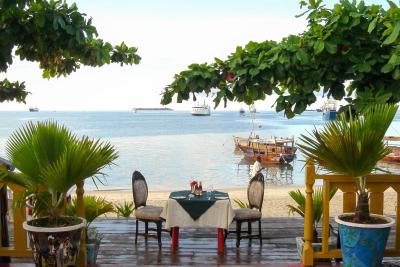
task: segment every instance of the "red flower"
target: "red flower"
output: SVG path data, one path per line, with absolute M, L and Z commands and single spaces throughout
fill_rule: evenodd
M 195 187 L 197 185 L 197 181 L 194 180 L 190 182 L 190 186 L 193 187 Z
M 227 81 L 231 80 L 234 76 L 235 78 L 235 74 L 231 72 L 227 72 L 225 79 Z

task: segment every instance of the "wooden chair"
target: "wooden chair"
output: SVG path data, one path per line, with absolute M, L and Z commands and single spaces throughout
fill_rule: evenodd
M 159 216 L 164 208 L 157 206 L 146 205 L 147 200 L 148 196 L 148 188 L 147 183 L 143 175 L 139 171 L 135 171 L 132 176 L 132 182 L 133 196 L 135 208 L 136 227 L 135 240 L 135 244 L 137 244 L 138 235 L 144 236 L 146 241 L 150 237 L 157 238 L 159 248 L 161 248 L 161 239 L 162 225 L 163 219 Z M 139 225 L 139 221 L 145 222 L 145 233 L 139 233 L 138 231 Z M 149 223 L 156 223 L 156 228 L 148 228 Z M 156 235 L 150 235 L 148 231 L 156 231 Z
M 235 215 L 234 220 L 236 223 L 236 231 L 230 231 L 227 233 L 236 233 L 236 247 L 240 247 L 240 239 L 249 239 L 249 245 L 250 247 L 253 238 L 259 238 L 260 244 L 262 246 L 262 234 L 261 227 L 262 207 L 264 195 L 264 176 L 260 173 L 259 173 L 251 179 L 248 186 L 247 193 L 249 208 L 245 208 L 235 209 Z M 252 232 L 252 222 L 258 222 L 258 234 L 253 236 Z M 247 221 L 248 227 L 247 231 L 242 231 L 241 229 L 242 223 L 246 223 Z M 247 233 L 247 236 L 242 236 L 241 233 Z

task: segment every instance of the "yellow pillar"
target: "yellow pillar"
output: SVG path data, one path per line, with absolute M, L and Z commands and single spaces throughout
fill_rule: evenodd
M 305 177 L 306 189 L 305 215 L 304 218 L 304 246 L 303 253 L 302 262 L 304 266 L 313 266 L 313 260 L 314 254 L 312 245 L 313 233 L 313 201 L 312 197 L 313 191 L 313 186 L 315 182 L 315 166 L 311 164 L 307 164 L 306 167 Z
M 375 183 L 371 183 L 368 187 L 370 194 L 370 212 L 375 214 L 379 214 L 381 215 L 383 214 L 384 200 L 384 193 L 387 189 L 389 187 L 388 184 L 382 183 L 377 184 Z
M 77 213 L 79 217 L 85 218 L 84 199 L 83 200 L 84 192 L 84 182 L 82 181 L 76 185 L 77 187 L 76 191 L 77 201 Z M 80 250 L 79 255 L 77 261 L 77 266 L 81 267 L 86 265 L 86 229 L 84 228 L 82 232 L 82 236 L 80 246 Z
M 27 248 L 27 236 L 25 231 L 22 226 L 23 223 L 26 219 L 26 213 L 25 208 L 19 208 L 14 210 L 14 245 L 15 249 L 19 251 L 26 250 Z M 12 188 L 13 194 L 13 202 L 16 199 L 20 198 L 20 195 L 24 193 L 24 189 L 18 186 L 12 185 L 10 185 L 11 190 Z

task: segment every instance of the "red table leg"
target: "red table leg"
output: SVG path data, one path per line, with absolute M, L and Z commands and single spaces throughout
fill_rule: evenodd
M 178 249 L 179 241 L 179 227 L 172 227 L 171 232 L 172 230 L 172 243 L 171 248 L 172 252 L 174 252 Z
M 221 254 L 224 252 L 224 229 L 220 228 L 218 228 L 218 253 Z

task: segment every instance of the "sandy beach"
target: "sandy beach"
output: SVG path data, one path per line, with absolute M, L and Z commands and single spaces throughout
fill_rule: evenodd
M 287 205 L 296 203 L 288 196 L 288 191 L 300 189 L 304 193 L 304 186 L 268 186 L 265 188 L 263 208 L 262 211 L 264 217 L 278 217 L 297 216 L 295 215 L 289 215 Z M 102 190 L 100 191 L 86 191 L 86 195 L 92 195 L 101 196 L 114 203 L 121 203 L 125 201 L 133 201 L 132 192 L 123 190 Z M 384 214 L 389 215 L 395 215 L 395 206 L 397 202 L 396 191 L 390 189 L 385 192 L 385 197 Z M 158 205 L 163 206 L 171 191 L 150 191 L 147 204 L 152 205 Z M 219 191 L 228 192 L 231 199 L 239 199 L 247 202 L 247 188 L 229 188 L 225 189 L 215 189 Z M 342 192 L 339 190 L 331 201 L 330 208 L 331 217 L 342 212 Z M 233 208 L 237 208 L 237 204 L 232 201 Z M 116 215 L 107 215 L 111 217 Z

